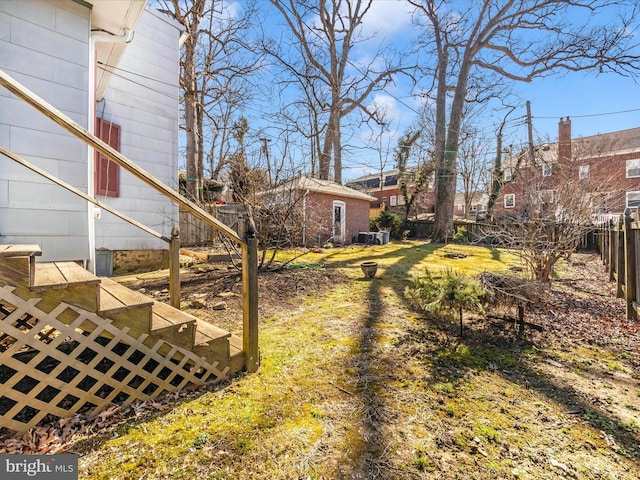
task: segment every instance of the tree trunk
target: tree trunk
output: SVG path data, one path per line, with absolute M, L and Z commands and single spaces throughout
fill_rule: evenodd
M 341 139 L 340 120 L 340 116 L 336 115 L 334 118 L 333 141 L 334 163 L 334 181 L 341 186 L 342 182 L 342 169 L 341 146 Z
M 438 152 L 441 159 L 439 174 L 436 178 L 438 185 L 436 197 L 433 241 L 437 243 L 445 243 L 453 234 L 453 213 L 455 201 L 456 181 L 456 160 L 459 143 L 459 134 L 464 112 L 465 99 L 469 75 L 472 62 L 471 53 L 467 50 L 461 64 L 460 71 L 455 89 L 450 111 L 449 120 L 443 152 Z M 446 108 L 446 91 L 442 94 L 445 98 L 441 101 L 440 82 L 439 78 L 438 91 L 438 100 L 437 109 Z M 444 79 L 444 86 L 446 90 L 446 79 Z
M 183 88 L 184 92 L 185 127 L 186 131 L 186 155 L 185 159 L 186 169 L 186 188 L 187 196 L 193 200 L 197 199 L 197 177 L 198 179 L 196 152 L 196 137 L 195 124 L 196 114 L 195 110 L 197 102 L 195 79 L 196 76 L 194 59 L 195 55 L 195 41 L 188 38 L 185 44 L 184 70 L 183 74 L 184 78 Z

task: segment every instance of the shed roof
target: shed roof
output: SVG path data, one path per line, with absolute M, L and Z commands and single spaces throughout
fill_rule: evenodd
M 299 176 L 263 193 L 266 194 L 271 194 L 294 190 L 302 190 L 306 191 L 356 199 L 363 200 L 370 202 L 376 200 L 376 198 L 364 193 L 328 180 L 322 180 L 303 176 Z

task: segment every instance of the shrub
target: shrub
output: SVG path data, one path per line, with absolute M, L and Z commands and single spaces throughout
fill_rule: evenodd
M 458 312 L 460 322 L 460 335 L 463 336 L 463 310 L 470 310 L 483 311 L 482 301 L 484 297 L 484 291 L 476 281 L 466 276 L 446 268 L 440 278 L 435 278 L 427 268 L 424 274 L 416 276 L 405 290 L 405 295 L 414 307 L 423 312 Z
M 391 238 L 400 239 L 402 234 L 401 229 L 404 222 L 401 216 L 383 209 L 382 211 L 378 216 L 370 220 L 370 225 L 371 229 L 380 231 L 382 230 L 389 231 Z
M 453 236 L 453 240 L 457 242 L 467 242 L 468 240 L 468 234 L 466 226 L 462 225 L 461 225 L 457 227 L 456 226 L 456 230 Z

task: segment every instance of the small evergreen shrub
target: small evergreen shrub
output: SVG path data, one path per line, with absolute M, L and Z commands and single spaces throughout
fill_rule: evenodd
M 415 277 L 405 290 L 405 294 L 414 308 L 424 313 L 438 313 L 442 312 L 449 313 L 457 312 L 460 320 L 460 335 L 463 336 L 463 310 L 472 310 L 483 312 L 483 305 L 484 291 L 476 281 L 450 269 L 445 269 L 439 278 L 434 277 L 429 270 L 425 268 L 425 273 Z

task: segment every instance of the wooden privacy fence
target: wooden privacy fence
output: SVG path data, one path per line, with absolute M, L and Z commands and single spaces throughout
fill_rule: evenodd
M 600 228 L 598 238 L 598 247 L 603 262 L 607 267 L 611 281 L 616 281 L 616 293 L 618 298 L 624 298 L 626 302 L 626 318 L 631 319 L 638 319 L 640 292 L 640 282 L 638 278 L 640 270 L 640 221 L 639 223 L 636 209 L 632 216 L 631 211 L 627 210 L 626 215 L 617 222 L 611 221 Z
M 179 214 L 179 223 L 181 244 L 185 246 L 197 246 L 214 244 L 218 239 L 218 231 L 206 222 L 190 214 L 188 210 L 180 207 Z M 205 208 L 214 217 L 222 223 L 238 233 L 239 236 L 243 236 L 245 232 L 245 227 L 248 216 L 243 205 L 235 204 L 229 204 L 227 205 L 209 205 Z
M 458 228 L 462 227 L 466 228 L 465 241 L 486 245 L 498 245 L 501 243 L 492 237 L 492 231 L 498 227 L 502 233 L 504 226 L 499 227 L 489 222 L 472 222 L 454 221 L 454 232 L 458 231 Z M 410 231 L 410 237 L 419 238 L 428 238 L 432 236 L 434 229 L 434 225 L 433 221 L 421 220 L 405 221 L 404 228 Z M 577 246 L 578 250 L 591 250 L 599 248 L 598 243 L 598 230 L 595 226 L 593 230 L 586 231 L 580 240 Z

